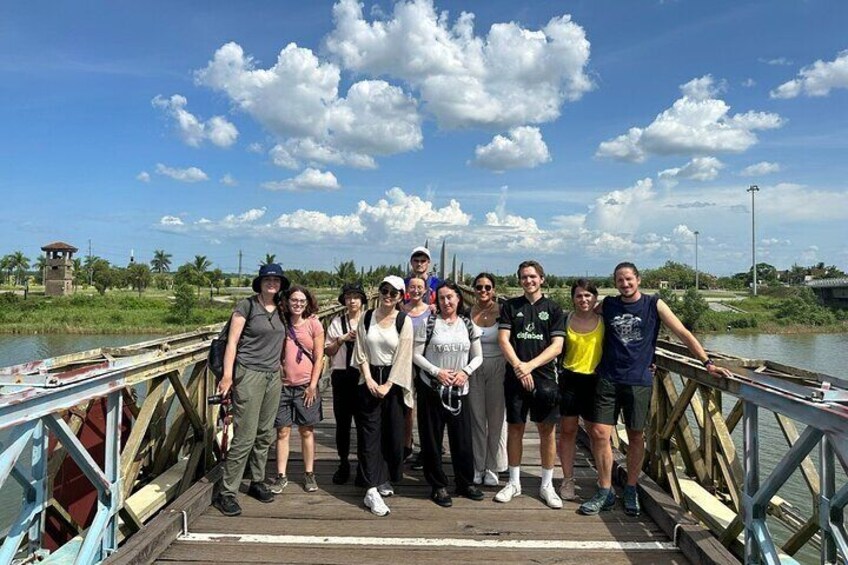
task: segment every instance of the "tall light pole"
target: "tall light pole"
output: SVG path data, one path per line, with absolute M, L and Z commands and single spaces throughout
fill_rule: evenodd
M 699 277 L 698 254 L 698 242 L 699 230 L 694 231 L 695 241 L 695 288 L 697 292 L 699 289 Z
M 756 257 L 755 230 L 755 193 L 761 189 L 756 185 L 751 185 L 746 192 L 751 192 L 751 215 L 752 237 L 752 266 L 753 284 L 752 286 L 753 296 L 757 296 L 757 280 Z

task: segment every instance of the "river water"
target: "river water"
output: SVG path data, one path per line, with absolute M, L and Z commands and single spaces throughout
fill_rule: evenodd
M 766 359 L 843 378 L 848 364 L 848 334 L 748 335 L 730 333 L 699 336 L 708 349 L 748 358 Z M 105 346 L 120 346 L 156 338 L 148 335 L 0 335 L 0 367 Z M 762 466 L 768 470 L 787 451 L 787 445 L 772 417 L 764 410 L 760 417 L 761 427 L 760 434 Z M 810 510 L 810 495 L 797 471 L 778 494 L 808 514 Z M 10 479 L 0 492 L 0 531 L 4 528 L 15 514 L 16 505 L 7 504 L 20 496 L 20 488 Z M 795 557 L 806 563 L 818 562 L 817 554 L 809 550 Z M 741 425 L 734 433 L 737 449 L 741 451 Z M 726 411 L 733 405 L 729 397 L 724 403 Z M 799 431 L 803 431 L 803 425 L 798 424 Z M 779 538 L 783 536 L 775 529 Z

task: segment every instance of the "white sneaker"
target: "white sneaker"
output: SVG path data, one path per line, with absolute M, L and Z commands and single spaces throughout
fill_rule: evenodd
M 499 481 L 498 474 L 491 470 L 486 470 L 482 481 L 483 485 L 488 486 L 499 486 Z
M 521 495 L 521 488 L 520 484 L 516 484 L 509 481 L 503 489 L 502 489 L 495 495 L 494 500 L 498 502 L 505 503 L 509 502 L 516 496 Z
M 475 470 L 474 472 L 473 479 L 473 484 L 476 485 L 480 485 L 483 483 L 484 477 L 484 471 L 479 471 Z
M 377 516 L 382 517 L 389 514 L 390 510 L 379 493 L 378 493 L 376 488 L 370 488 L 367 492 L 364 501 L 365 506 L 370 509 L 371 513 Z
M 574 476 L 570 478 L 564 478 L 562 482 L 559 490 L 559 494 L 560 498 L 564 501 L 576 501 L 580 498 L 576 495 L 575 488 L 575 481 Z
M 563 502 L 557 494 L 552 485 L 545 485 L 540 488 L 540 497 L 550 509 L 561 509 L 563 506 Z

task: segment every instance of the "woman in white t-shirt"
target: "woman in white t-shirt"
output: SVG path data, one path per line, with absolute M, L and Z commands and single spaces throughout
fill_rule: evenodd
M 436 288 L 437 312 L 416 332 L 414 363 L 420 368 L 416 382 L 418 405 L 418 426 L 424 475 L 431 488 L 431 500 L 443 507 L 452 506 L 452 500 L 447 491 L 448 480 L 442 468 L 441 455 L 444 433 L 447 428 L 457 494 L 473 500 L 482 500 L 485 494 L 473 484 L 473 465 L 470 410 L 463 405 L 467 400 L 469 378 L 482 362 L 479 331 L 468 318 L 461 314 L 464 310 L 463 300 L 459 287 L 451 281 L 445 281 Z
M 333 484 L 345 484 L 350 478 L 350 466 L 349 462 L 351 426 L 356 407 L 359 378 L 359 369 L 352 361 L 357 333 L 356 329 L 364 306 L 367 302 L 367 297 L 360 283 L 352 283 L 343 285 L 338 298 L 339 303 L 346 306 L 346 310 L 334 318 L 327 329 L 325 352 L 331 359 L 332 376 L 331 374 L 333 409 L 336 425 L 335 435 L 336 447 L 339 458 L 339 466 L 332 478 Z
M 367 488 L 364 504 L 377 516 L 386 516 L 390 511 L 382 498 L 395 494 L 391 483 L 401 480 L 404 442 L 404 408 L 412 408 L 412 348 L 413 334 L 411 322 L 406 314 L 398 311 L 397 306 L 403 296 L 404 282 L 402 278 L 391 275 L 384 278 L 379 287 L 380 294 L 378 308 L 368 311 L 360 318 L 353 361 L 361 371 L 356 417 L 359 469 L 358 476 Z

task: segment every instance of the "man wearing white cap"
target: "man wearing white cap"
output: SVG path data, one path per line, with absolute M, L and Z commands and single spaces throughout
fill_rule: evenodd
M 430 274 L 431 258 L 430 252 L 425 246 L 420 246 L 413 249 L 410 256 L 410 265 L 412 275 L 417 275 L 425 278 L 426 282 L 427 291 L 422 298 L 423 302 L 430 305 L 431 311 L 435 311 L 436 299 L 435 290 L 441 281 L 435 274 Z M 409 296 L 405 296 L 405 301 L 409 300 Z M 408 285 L 409 277 L 404 282 Z

